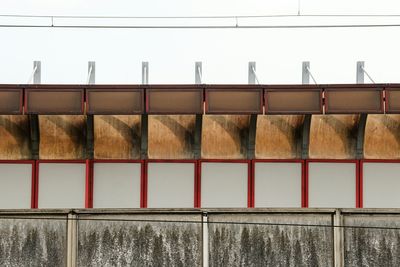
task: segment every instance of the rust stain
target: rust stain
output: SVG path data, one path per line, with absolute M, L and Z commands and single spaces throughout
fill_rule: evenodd
M 216 159 L 245 159 L 247 156 L 247 148 L 250 119 L 250 115 L 204 115 L 203 117 L 201 154 L 202 158 L 209 159 L 215 158 Z
M 273 159 L 293 159 L 301 157 L 301 132 L 304 119 L 304 115 L 259 115 L 257 119 L 256 141 L 255 150 L 256 158 Z
M 193 147 L 195 124 L 195 115 L 149 115 L 148 120 L 148 157 L 152 159 L 192 159 L 194 156 L 192 147 Z
M 86 116 L 82 115 L 39 115 L 39 122 L 40 138 L 39 159 L 85 159 L 86 145 L 85 131 L 86 125 Z
M 94 157 L 97 159 L 140 159 L 140 141 L 141 129 L 141 115 L 100 115 L 98 116 L 94 116 Z
M 309 150 L 309 158 L 334 159 L 354 159 L 356 155 L 357 129 L 358 129 L 359 115 L 312 115 L 311 124 Z
M 18 160 L 29 159 L 31 158 L 30 139 L 30 133 L 29 120 L 27 115 L 0 115 L 0 159 L 5 160 Z
M 400 115 L 382 115 L 370 114 L 367 118 L 367 122 L 365 131 L 364 146 L 364 154 L 365 158 L 374 159 L 400 159 Z

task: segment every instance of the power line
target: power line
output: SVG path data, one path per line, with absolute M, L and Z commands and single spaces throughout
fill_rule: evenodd
M 99 16 L 77 15 L 34 15 L 12 14 L 0 14 L 0 17 L 30 18 L 60 18 L 67 19 L 65 18 L 74 19 L 224 19 L 247 18 L 270 18 L 293 17 L 400 17 L 400 14 L 293 14 L 259 15 L 226 15 L 204 16 Z
M 45 25 L 23 24 L 0 24 L 0 28 L 63 28 L 86 29 L 289 29 L 332 28 L 379 28 L 396 27 L 400 27 L 400 24 L 336 24 L 314 25 Z
M 0 219 L 25 220 L 45 220 L 68 221 L 98 221 L 121 222 L 128 222 L 151 223 L 172 223 L 195 224 L 201 224 L 205 223 L 210 224 L 240 225 L 269 226 L 275 226 L 298 227 L 310 227 L 333 228 L 365 229 L 388 230 L 400 230 L 400 227 L 385 227 L 381 226 L 343 225 L 321 224 L 311 224 L 289 223 L 279 223 L 257 222 L 243 222 L 221 221 L 210 221 L 204 222 L 200 220 L 163 220 L 143 219 L 101 218 L 71 218 L 35 216 L 36 217 L 9 216 L 6 216 L 2 215 Z M 140 215 L 147 215 L 145 214 L 137 214 Z

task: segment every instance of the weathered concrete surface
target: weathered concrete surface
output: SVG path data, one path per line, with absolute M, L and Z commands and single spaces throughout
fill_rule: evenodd
M 35 215 L 26 214 L 29 219 L 0 219 L 0 266 L 14 267 L 29 266 L 66 266 L 67 249 L 66 232 L 66 220 L 60 217 L 54 217 L 62 220 L 44 219 L 39 216 L 35 220 Z
M 354 159 L 356 155 L 357 129 L 358 129 L 359 115 L 312 115 L 309 144 L 309 158 L 335 159 Z
M 29 159 L 31 158 L 30 141 L 30 132 L 28 116 L 22 115 L 0 115 L 0 160 L 18 160 Z
M 400 230 L 396 229 L 387 229 L 359 228 L 355 227 L 353 228 L 345 228 L 344 233 L 345 240 L 344 249 L 345 266 L 400 266 Z M 344 226 L 378 227 L 400 228 L 400 214 L 394 215 L 381 215 L 377 214 L 371 215 L 354 215 L 344 215 Z
M 97 159 L 140 159 L 141 129 L 141 115 L 99 115 L 94 117 L 94 157 Z
M 332 219 L 331 215 L 325 214 L 227 214 L 215 215 L 209 214 L 209 266 L 333 266 L 333 233 L 332 228 L 327 227 L 270 225 L 228 224 L 223 222 L 255 223 L 278 224 L 291 224 L 332 225 Z
M 204 115 L 203 118 L 201 152 L 202 158 L 209 159 L 245 159 L 247 156 L 247 148 L 249 129 L 250 119 L 250 115 Z
M 154 215 L 150 214 L 146 215 L 139 215 L 119 215 L 90 217 L 81 215 L 78 227 L 78 266 L 150 266 L 201 266 L 202 260 L 202 243 L 201 238 L 202 228 L 200 223 L 152 222 L 148 222 L 128 221 L 131 220 L 156 220 L 179 221 L 201 221 L 200 215 Z M 94 218 L 98 220 L 85 220 L 90 218 Z M 100 218 L 107 219 L 103 221 L 99 221 Z
M 365 130 L 364 149 L 364 154 L 365 158 L 382 159 L 400 159 L 400 115 L 388 115 L 378 114 L 380 115 L 372 114 L 368 114 L 367 121 Z
M 269 159 L 288 159 L 301 158 L 301 139 L 302 127 L 304 120 L 304 115 L 259 115 L 257 118 L 256 138 L 255 151 L 256 158 Z
M 86 124 L 86 116 L 82 115 L 39 115 L 40 144 L 39 151 L 39 159 L 84 159 L 86 150 L 86 138 L 85 134 Z
M 193 149 L 195 125 L 195 115 L 149 115 L 148 120 L 148 156 L 152 159 L 192 159 L 194 156 Z

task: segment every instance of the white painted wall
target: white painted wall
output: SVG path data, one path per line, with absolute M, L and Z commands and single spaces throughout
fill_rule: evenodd
M 377 163 L 369 162 L 367 163 L 363 163 L 363 207 L 368 208 L 400 208 L 400 163 Z
M 309 188 L 309 207 L 321 207 L 344 208 L 356 208 L 356 163 L 341 163 L 319 162 L 309 162 L 309 174 L 308 178 Z
M 148 208 L 194 208 L 194 192 L 195 170 L 195 163 L 148 163 L 148 189 L 147 204 Z
M 79 163 L 39 163 L 39 185 L 38 208 L 85 208 L 85 187 L 86 165 Z
M 140 208 L 140 193 L 141 171 L 141 163 L 94 163 L 94 173 L 93 196 L 93 208 Z
M 301 163 L 268 162 L 256 162 L 255 165 L 255 207 L 301 207 L 301 190 L 302 186 L 301 182 L 302 174 L 302 168 Z
M 27 209 L 31 208 L 31 200 L 32 178 L 32 164 L 5 164 L 0 164 L 0 209 Z
M 248 177 L 248 163 L 225 163 L 203 162 L 201 165 L 201 207 L 207 208 L 216 207 L 224 208 L 235 207 L 247 207 Z

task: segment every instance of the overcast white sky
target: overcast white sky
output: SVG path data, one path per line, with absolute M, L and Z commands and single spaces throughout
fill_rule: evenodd
M 365 60 L 367 70 L 376 82 L 400 82 L 400 27 L 386 28 L 287 29 L 102 29 L 0 28 L 0 83 L 26 83 L 31 73 L 34 60 L 42 60 L 42 83 L 86 83 L 87 61 L 96 61 L 96 83 L 141 83 L 141 61 L 150 61 L 150 83 L 194 83 L 194 61 L 203 61 L 203 83 L 247 83 L 247 61 L 256 61 L 259 81 L 266 84 L 301 83 L 301 61 L 310 61 L 312 71 L 318 83 L 355 83 L 356 60 Z M 298 14 L 298 0 L 145 0 L 138 1 L 125 0 L 0 0 L 0 14 L 55 15 L 158 16 L 245 15 Z M 400 14 L 400 0 L 301 0 L 301 14 Z M 258 24 L 280 24 L 400 23 L 400 17 L 394 18 L 277 18 L 252 22 Z M 22 22 L 18 20 L 0 18 L 0 24 Z M 38 24 L 30 19 L 29 23 Z M 243 20 L 238 23 L 249 23 Z

